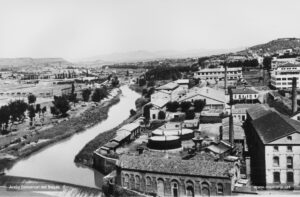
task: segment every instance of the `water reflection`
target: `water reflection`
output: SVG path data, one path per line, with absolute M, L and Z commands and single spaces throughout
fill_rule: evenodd
M 108 114 L 108 118 L 97 125 L 86 130 L 86 131 L 76 134 L 69 138 L 60 142 L 45 148 L 27 158 L 23 159 L 18 162 L 10 169 L 5 172 L 9 175 L 29 177 L 45 179 L 58 181 L 94 187 L 101 187 L 103 175 L 101 173 L 89 168 L 78 166 L 74 163 L 74 156 L 80 151 L 84 145 L 100 133 L 115 127 L 129 117 L 130 113 L 130 109 L 135 109 L 135 101 L 140 95 L 130 89 L 126 86 L 121 86 L 122 94 L 120 98 L 120 102 L 110 108 Z

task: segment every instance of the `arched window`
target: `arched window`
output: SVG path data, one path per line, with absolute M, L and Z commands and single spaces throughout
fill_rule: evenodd
M 194 186 L 193 182 L 189 181 L 186 183 L 186 193 L 188 197 L 194 197 Z
M 294 173 L 292 172 L 287 172 L 287 183 L 293 183 L 294 181 Z
M 219 195 L 223 195 L 224 190 L 223 185 L 224 184 L 218 183 L 217 186 L 217 194 Z
M 274 156 L 273 159 L 273 166 L 279 166 L 279 157 L 278 156 Z
M 174 179 L 171 183 L 172 195 L 174 197 L 178 197 L 179 195 L 179 183 L 175 180 Z
M 201 185 L 201 190 L 202 196 L 210 196 L 210 193 L 209 184 L 205 182 L 204 181 Z
M 146 177 L 146 190 L 147 192 L 151 191 L 151 178 L 150 177 Z
M 157 195 L 163 197 L 164 195 L 164 183 L 163 179 L 158 179 L 157 184 Z
M 139 190 L 140 188 L 140 178 L 137 174 L 135 177 L 135 189 Z
M 129 188 L 129 175 L 127 174 L 125 174 L 123 181 L 123 186 L 127 188 Z

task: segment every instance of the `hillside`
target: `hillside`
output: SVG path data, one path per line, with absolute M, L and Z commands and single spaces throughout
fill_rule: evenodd
M 273 40 L 267 43 L 263 44 L 261 44 L 248 48 L 249 49 L 253 51 L 259 51 L 264 53 L 265 52 L 273 53 L 277 51 L 278 50 L 288 49 L 293 48 L 300 48 L 300 39 L 298 38 L 281 38 L 279 39 Z

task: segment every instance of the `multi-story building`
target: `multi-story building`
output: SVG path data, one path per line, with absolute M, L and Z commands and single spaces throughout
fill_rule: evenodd
M 271 64 L 271 70 L 275 70 L 276 69 L 280 66 L 288 63 L 294 64 L 299 63 L 299 59 L 295 58 L 273 58 Z
M 153 157 L 142 155 L 136 156 L 122 155 L 117 163 L 116 172 L 116 184 L 128 189 L 135 190 L 142 193 L 150 194 L 160 196 L 210 196 L 223 195 L 227 196 L 232 194 L 235 182 L 239 179 L 239 165 L 231 162 L 227 162 L 204 160 L 185 160 L 173 158 Z
M 297 78 L 297 86 L 299 89 L 300 85 L 300 64 L 294 64 L 289 63 L 282 65 L 278 66 L 275 70 L 272 71 L 271 76 L 271 84 L 274 88 L 279 89 L 287 89 L 292 88 L 292 78 L 295 77 Z
M 233 103 L 257 103 L 258 101 L 258 92 L 254 90 L 247 88 L 238 88 L 236 89 L 231 89 L 232 99 Z
M 248 144 L 249 152 L 251 159 L 251 176 L 252 182 L 256 185 L 266 186 L 270 188 L 275 186 L 284 189 L 300 188 L 300 142 L 300 123 L 297 121 L 276 112 L 272 111 L 261 105 L 253 107 L 247 110 L 247 119 L 244 126 Z
M 225 70 L 224 66 L 219 68 L 215 68 L 211 69 L 207 68 L 208 69 L 202 69 L 194 73 L 194 78 L 198 78 L 202 80 L 218 80 L 220 81 L 224 80 Z M 227 68 L 227 79 L 230 80 L 236 80 L 242 78 L 242 68 Z

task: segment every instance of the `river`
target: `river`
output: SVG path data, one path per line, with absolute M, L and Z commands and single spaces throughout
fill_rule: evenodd
M 120 102 L 112 106 L 109 110 L 107 119 L 92 127 L 80 133 L 76 134 L 69 138 L 49 146 L 33 154 L 26 158 L 19 161 L 10 169 L 6 171 L 7 175 L 19 176 L 37 178 L 57 181 L 93 187 L 101 187 L 103 175 L 97 171 L 86 167 L 79 166 L 74 163 L 74 159 L 76 155 L 83 147 L 86 144 L 100 133 L 113 128 L 129 117 L 130 113 L 130 109 L 135 109 L 135 100 L 141 96 L 137 93 L 128 88 L 130 87 L 124 85 L 120 89 L 122 90 L 122 94 L 120 97 Z

